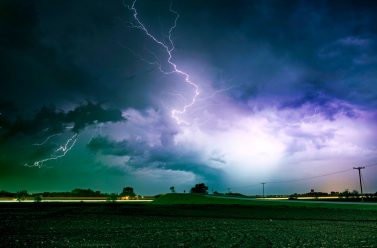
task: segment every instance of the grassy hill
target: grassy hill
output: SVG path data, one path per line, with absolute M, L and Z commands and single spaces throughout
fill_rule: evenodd
M 169 205 L 172 204 L 223 204 L 244 205 L 248 205 L 251 203 L 246 201 L 237 199 L 228 199 L 217 197 L 209 197 L 205 195 L 195 194 L 181 194 L 175 193 L 173 194 L 166 194 L 162 195 L 154 200 L 153 204 Z
M 348 209 L 369 210 L 373 210 L 377 211 L 377 205 L 365 204 L 346 204 L 348 203 L 337 204 L 321 202 L 317 202 L 313 203 L 309 202 L 298 202 L 286 200 L 271 200 L 255 199 L 247 198 L 243 199 L 237 198 L 228 198 L 205 195 L 193 194 L 166 194 L 162 195 L 154 200 L 152 204 L 161 205 L 232 205 L 255 206 L 263 206 L 286 207 L 306 207 L 315 208 Z

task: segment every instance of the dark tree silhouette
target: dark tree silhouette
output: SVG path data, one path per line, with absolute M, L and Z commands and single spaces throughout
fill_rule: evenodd
M 172 186 L 168 189 L 170 189 L 171 193 L 175 193 L 176 191 L 175 192 L 175 188 L 176 187 Z
M 125 196 L 134 197 L 135 195 L 134 190 L 133 188 L 128 186 L 128 187 L 123 188 L 123 190 L 121 194 L 121 196 Z
M 0 192 L 0 196 L 3 197 L 14 197 L 17 195 L 15 193 L 9 192 L 2 190 Z
M 107 199 L 108 202 L 115 203 L 118 198 L 118 195 L 113 193 L 112 195 L 111 193 Z
M 341 197 L 349 198 L 351 194 L 352 193 L 348 190 L 350 189 L 344 189 L 346 190 L 341 193 L 340 194 Z
M 37 194 L 39 195 L 34 195 L 33 198 L 34 202 L 38 203 L 42 201 L 42 199 L 41 195 Z
M 351 193 L 352 196 L 358 198 L 359 198 L 360 195 L 358 191 L 357 190 L 353 190 Z
M 20 202 L 26 199 L 27 196 L 29 195 L 27 191 L 25 190 L 23 190 L 16 193 L 16 199 Z
M 72 196 L 101 196 L 101 192 L 99 191 L 94 191 L 90 189 L 81 189 L 77 188 L 71 191 Z
M 201 184 L 196 184 L 195 187 L 191 188 L 191 191 L 189 192 L 194 193 L 207 194 L 208 192 L 208 187 L 203 183 L 199 183 Z

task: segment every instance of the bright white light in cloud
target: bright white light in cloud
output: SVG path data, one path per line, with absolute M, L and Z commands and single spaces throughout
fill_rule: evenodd
M 221 185 L 248 185 L 268 181 L 277 181 L 327 173 L 350 168 L 361 161 L 367 161 L 377 157 L 377 137 L 374 124 L 375 113 L 334 99 L 328 102 L 325 107 L 314 103 L 308 103 L 297 106 L 280 108 L 276 106 L 258 107 L 248 111 L 240 107 L 222 93 L 207 102 L 202 102 L 200 111 L 193 109 L 191 119 L 207 120 L 190 125 L 177 127 L 170 117 L 168 111 L 151 109 L 141 111 L 134 109 L 126 109 L 122 115 L 127 116 L 128 122 L 110 124 L 107 133 L 114 141 L 129 144 L 133 151 L 121 158 L 108 156 L 105 164 L 112 164 L 137 177 L 144 177 L 153 182 L 163 182 L 169 179 L 174 181 L 176 186 L 192 184 L 201 181 L 206 181 L 212 176 Z M 220 105 L 210 105 L 214 102 L 222 103 Z M 334 190 L 335 187 L 322 190 Z M 346 186 L 341 185 L 339 191 Z
M 274 134 L 274 130 L 270 130 L 270 126 L 267 119 L 263 117 L 240 117 L 239 119 L 230 122 L 227 129 L 213 130 L 204 130 L 199 128 L 187 127 L 182 130 L 182 132 L 177 135 L 175 139 L 177 145 L 189 144 L 202 152 L 207 159 L 209 166 L 221 167 L 230 177 L 243 178 L 241 177 L 250 178 L 250 175 L 257 174 L 265 174 L 275 167 L 283 156 L 285 147 L 283 143 Z M 216 159 L 212 159 L 214 154 L 221 158 L 222 163 L 219 164 Z

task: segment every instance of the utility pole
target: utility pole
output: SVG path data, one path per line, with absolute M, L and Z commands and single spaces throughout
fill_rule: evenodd
M 358 166 L 360 167 L 354 167 L 352 168 L 358 170 L 359 174 L 359 178 L 361 193 L 362 201 L 363 199 L 363 191 L 362 184 L 361 173 L 361 169 L 365 169 L 365 167 L 364 167 Z
M 260 183 L 263 185 L 263 198 L 265 198 L 265 189 L 264 188 L 266 183 L 264 182 Z

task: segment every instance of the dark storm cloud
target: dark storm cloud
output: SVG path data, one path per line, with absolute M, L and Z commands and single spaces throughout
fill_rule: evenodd
M 180 77 L 162 75 L 156 65 L 156 60 L 169 70 L 166 52 L 148 38 L 140 30 L 129 27 L 133 17 L 121 0 L 106 1 L 83 0 L 79 1 L 1 0 L 0 5 L 0 176 L 12 178 L 18 185 L 20 173 L 25 182 L 31 177 L 22 170 L 25 156 L 32 161 L 47 156 L 73 132 L 81 134 L 79 143 L 66 158 L 55 163 L 76 165 L 55 173 L 55 177 L 45 178 L 41 172 L 40 181 L 46 180 L 46 185 L 59 178 L 63 183 L 80 169 L 83 176 L 89 173 L 93 176 L 92 183 L 101 177 L 107 182 L 110 174 L 93 172 L 93 156 L 88 151 L 104 157 L 116 157 L 129 156 L 128 166 L 135 168 L 190 171 L 207 178 L 221 180 L 222 171 L 207 165 L 231 166 L 225 156 L 215 154 L 206 161 L 202 158 L 204 152 L 187 145 L 177 144 L 174 138 L 185 128 L 171 123 L 170 109 L 177 107 L 170 98 L 176 91 L 188 100 L 192 89 L 184 86 Z M 362 117 L 357 116 L 361 108 L 367 115 L 377 108 L 377 4 L 373 1 L 338 1 L 218 0 L 214 1 L 192 0 L 173 0 L 173 8 L 181 14 L 172 36 L 176 47 L 173 60 L 200 84 L 203 99 L 212 92 L 206 92 L 207 87 L 216 90 L 237 86 L 221 93 L 237 111 L 253 116 L 261 109 L 278 109 L 277 115 L 288 113 L 277 126 L 286 127 L 291 120 L 290 115 L 306 116 L 317 113 L 334 124 L 339 113 L 357 123 Z M 152 33 L 164 41 L 175 16 L 169 12 L 170 0 L 156 1 L 138 0 L 136 4 L 140 17 Z M 286 152 L 293 154 L 305 149 L 307 143 L 313 144 L 318 150 L 326 146 L 327 141 L 336 138 L 336 132 L 331 128 L 317 134 L 314 129 L 301 131 L 294 125 L 286 131 L 293 140 Z M 86 127 L 102 123 L 123 121 L 122 112 L 133 109 L 142 116 L 134 115 L 133 125 L 106 127 L 103 136 L 92 139 L 86 147 L 90 134 L 83 132 Z M 216 112 L 206 108 L 212 118 L 208 120 L 208 128 L 215 132 L 214 123 L 231 122 L 232 116 L 226 115 L 220 122 Z M 36 141 L 41 142 L 48 136 L 64 131 L 66 136 L 59 137 L 41 147 L 32 146 Z M 121 138 L 114 140 L 108 137 L 125 134 L 131 136 L 146 136 L 146 142 Z M 143 115 L 147 109 L 155 109 L 157 113 Z M 375 118 L 367 125 L 373 128 L 377 122 Z M 194 108 L 206 107 L 201 100 Z M 219 111 L 228 112 L 226 103 Z M 354 128 L 348 128 L 345 133 L 353 132 Z M 153 122 L 160 117 L 165 120 Z M 229 136 L 241 140 L 240 136 Z M 86 100 L 90 103 L 79 105 Z
M 374 55 L 377 51 L 376 36 L 376 4 L 369 1 L 309 1 L 204 1 L 173 1 L 174 7 L 181 15 L 173 37 L 177 46 L 176 56 L 178 60 L 192 59 L 205 60 L 217 69 L 224 78 L 230 78 L 241 87 L 228 93 L 243 103 L 258 97 L 278 97 L 304 96 L 309 92 L 326 92 L 331 96 L 364 105 L 377 104 L 375 84 L 377 59 Z M 138 55 L 153 61 L 150 51 L 160 56 L 162 61 L 165 55 L 138 30 L 130 28 L 130 13 L 121 1 L 66 1 L 62 2 L 7 0 L 1 2 L 0 29 L 0 67 L 2 71 L 2 81 L 6 86 L 0 93 L 1 98 L 14 102 L 16 97 L 18 105 L 33 107 L 54 103 L 79 102 L 82 98 L 115 105 L 119 107 L 132 107 L 143 108 L 152 104 L 156 91 L 165 86 L 166 80 L 156 80 L 161 76 L 156 68 L 138 59 Z M 169 1 L 141 1 L 136 2 L 140 15 L 154 34 L 163 39 L 174 17 L 168 10 Z M 213 85 L 218 88 L 228 85 Z
M 122 115 L 121 110 L 115 109 L 105 109 L 99 104 L 94 104 L 89 102 L 87 104 L 77 107 L 73 110 L 68 112 L 65 117 L 65 121 L 68 122 L 74 123 L 73 132 L 77 132 L 82 129 L 89 125 L 110 122 L 117 122 L 126 120 Z
M 58 110 L 54 107 L 44 107 L 39 110 L 32 119 L 26 119 L 18 118 L 13 122 L 9 121 L 4 114 L 0 120 L 2 124 L 2 128 L 5 133 L 3 138 L 10 138 L 18 134 L 29 135 L 34 136 L 42 133 L 46 136 L 65 131 L 68 125 L 73 124 L 72 131 L 77 133 L 86 127 L 90 125 L 111 122 L 118 122 L 126 120 L 122 115 L 122 111 L 115 109 L 105 109 L 100 104 L 88 103 L 78 106 L 70 111 L 66 112 Z
M 209 181 L 214 179 L 221 180 L 222 171 L 211 167 L 201 158 L 201 154 L 193 149 L 187 149 L 183 147 L 179 147 L 168 145 L 153 147 L 148 146 L 146 143 L 138 141 L 132 141 L 128 140 L 116 141 L 108 137 L 100 136 L 94 138 L 88 143 L 87 148 L 93 152 L 103 154 L 101 155 L 127 156 L 130 158 L 126 164 L 138 169 L 145 168 L 155 169 L 156 168 L 168 170 L 188 171 L 204 177 Z
M 185 2 L 176 5 L 184 14 L 187 9 L 194 8 L 198 11 L 195 15 L 186 14 L 180 20 L 180 26 L 185 33 L 177 31 L 177 44 L 183 44 L 196 54 L 201 55 L 219 69 L 225 78 L 229 78 L 241 86 L 229 94 L 242 103 L 253 99 L 265 97 L 277 101 L 281 98 L 302 97 L 312 92 L 325 92 L 330 96 L 368 107 L 375 107 L 377 96 L 376 79 L 377 73 L 377 62 L 376 58 L 377 48 L 376 40 L 377 4 L 370 1 L 363 1 L 357 2 L 347 1 L 251 1 L 234 3 L 230 1 L 222 1 L 216 2 L 217 11 L 209 11 L 212 1 L 204 3 L 195 1 L 189 4 Z M 228 9 L 222 9 L 226 5 Z
M 87 148 L 93 152 L 98 153 L 105 155 L 123 156 L 128 155 L 132 156 L 139 155 L 142 153 L 140 151 L 135 149 L 135 145 L 131 146 L 129 142 L 125 140 L 123 141 L 117 142 L 107 137 L 103 136 L 98 136 L 93 138 L 92 138 L 88 144 L 87 143 Z
M 45 1 L 6 0 L 0 2 L 0 67 L 2 72 L 1 81 L 3 86 L 0 95 L 1 99 L 15 102 L 26 112 L 44 105 L 53 103 L 59 106 L 66 103 L 77 103 L 87 99 L 97 102 L 105 102 L 119 107 L 132 106 L 138 107 L 145 106 L 148 94 L 144 93 L 146 85 L 140 84 L 141 80 L 149 77 L 145 65 L 137 60 L 124 46 L 128 47 L 137 42 L 139 38 L 134 36 L 133 31 L 126 24 L 127 12 L 121 1 L 104 2 L 96 1 L 66 1 L 58 3 Z
M 306 106 L 311 110 L 311 114 L 320 114 L 324 117 L 329 120 L 335 120 L 336 115 L 341 114 L 346 116 L 350 118 L 357 118 L 358 114 L 352 106 L 348 105 L 344 102 L 338 100 L 325 95 L 322 93 L 309 93 L 303 97 L 282 103 L 280 106 L 281 109 L 298 109 Z M 302 114 L 308 114 L 307 112 Z
M 82 85 L 88 83 L 88 77 L 68 60 L 64 63 L 53 48 L 43 45 L 39 25 L 38 4 L 34 1 L 2 1 L 0 9 L 4 13 L 0 14 L 1 22 L 0 54 L 1 53 L 0 65 L 2 69 L 2 81 L 6 86 L 1 92 L 2 99 L 7 99 L 11 101 L 17 100 L 17 103 L 25 104 L 31 104 L 30 107 L 43 103 L 53 102 L 59 91 L 64 88 L 59 87 L 64 84 L 71 84 Z

